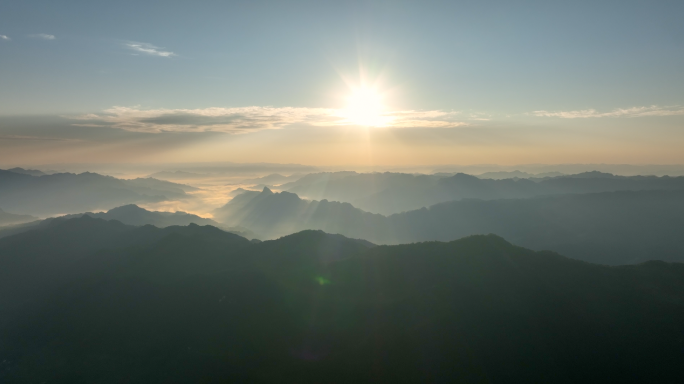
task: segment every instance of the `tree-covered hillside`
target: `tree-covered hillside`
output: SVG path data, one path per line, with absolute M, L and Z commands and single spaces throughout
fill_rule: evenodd
M 684 265 L 658 262 L 619 267 L 601 266 L 568 259 L 552 252 L 536 252 L 517 247 L 496 236 L 475 236 L 447 243 L 431 242 L 394 246 L 379 246 L 317 231 L 306 231 L 272 241 L 254 242 L 212 227 L 129 227 L 116 222 L 84 217 L 55 223 L 52 227 L 0 239 L 0 297 L 4 301 L 0 326 L 0 379 L 5 383 L 42 382 L 162 383 L 177 382 L 456 382 L 493 383 L 530 382 L 558 383 L 581 382 L 680 382 L 684 377 L 680 367 L 684 360 Z

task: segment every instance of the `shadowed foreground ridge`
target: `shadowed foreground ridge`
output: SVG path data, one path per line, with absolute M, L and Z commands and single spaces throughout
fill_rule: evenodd
M 253 242 L 210 226 L 167 227 L 135 227 L 85 216 L 53 223 L 48 227 L 0 239 L 0 380 L 4 383 L 43 382 L 157 383 L 206 382 L 464 382 L 468 383 L 553 382 L 682 382 L 684 357 L 684 265 L 653 261 L 635 266 L 609 267 L 572 260 L 551 252 L 536 252 L 514 246 L 496 235 L 474 236 L 447 243 L 429 242 L 385 247 L 318 231 L 305 231 L 271 241 Z

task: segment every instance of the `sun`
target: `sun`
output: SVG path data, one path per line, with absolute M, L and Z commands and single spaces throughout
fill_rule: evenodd
M 342 112 L 343 116 L 349 123 L 362 126 L 369 126 L 378 127 L 387 125 L 391 118 L 386 115 L 385 107 L 383 103 L 383 95 L 373 88 L 362 88 L 353 89 L 351 94 L 346 99 L 346 105 Z

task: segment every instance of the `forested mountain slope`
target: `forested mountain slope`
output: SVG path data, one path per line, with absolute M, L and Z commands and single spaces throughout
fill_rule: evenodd
M 514 246 L 497 236 L 475 236 L 448 243 L 433 242 L 394 246 L 378 246 L 317 231 L 306 231 L 272 241 L 254 243 L 211 227 L 128 227 L 115 222 L 85 217 L 56 223 L 49 228 L 0 239 L 0 272 L 15 279 L 0 279 L 0 299 L 14 301 L 14 306 L 3 305 L 0 327 L 0 379 L 4 383 L 43 382 L 163 383 L 174 382 L 416 382 L 525 383 L 612 382 L 682 382 L 684 357 L 684 265 L 652 262 L 634 266 L 608 267 L 571 260 L 550 252 L 535 252 Z M 22 277 L 44 282 L 29 293 L 20 288 L 29 284 Z M 31 306 L 18 304 L 22 299 L 30 300 Z

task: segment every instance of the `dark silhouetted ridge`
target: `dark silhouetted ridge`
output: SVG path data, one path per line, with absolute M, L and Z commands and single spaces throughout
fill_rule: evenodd
M 592 382 L 601 383 L 682 382 L 683 344 L 678 336 L 684 332 L 684 264 L 656 262 L 620 267 L 602 266 L 569 259 L 553 252 L 536 252 L 513 245 L 497 235 L 476 235 L 449 242 L 434 241 L 392 246 L 379 246 L 320 231 L 304 231 L 270 241 L 253 242 L 210 226 L 135 227 L 85 216 L 77 219 L 52 221 L 50 226 L 0 240 L 0 251 L 0 379 L 4 383 L 58 380 L 92 382 L 258 382 L 262 381 L 303 382 L 420 382 L 429 379 L 436 382 Z

